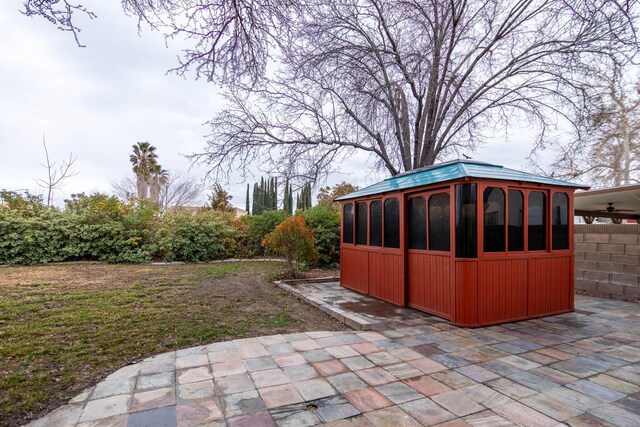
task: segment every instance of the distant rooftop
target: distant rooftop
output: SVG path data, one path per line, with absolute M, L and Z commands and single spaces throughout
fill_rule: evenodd
M 507 168 L 501 166 L 473 160 L 455 160 L 426 167 L 403 173 L 341 197 L 335 200 L 344 200 L 423 186 L 467 177 L 537 183 L 549 185 L 580 188 L 588 188 L 583 185 Z

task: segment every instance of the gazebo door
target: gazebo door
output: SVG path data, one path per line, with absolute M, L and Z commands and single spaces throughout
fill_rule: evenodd
M 451 278 L 451 208 L 452 204 L 450 190 L 436 190 L 412 195 L 408 198 L 406 210 L 407 216 L 408 298 L 408 305 L 413 308 L 433 314 L 450 320 L 452 313 Z

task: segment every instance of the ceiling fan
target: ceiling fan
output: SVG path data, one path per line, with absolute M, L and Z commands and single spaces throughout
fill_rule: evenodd
M 613 202 L 609 202 L 607 208 L 599 211 L 597 212 L 605 212 L 605 211 L 609 213 L 618 212 L 634 212 L 634 210 L 632 209 L 620 209 L 616 208 L 613 206 L 614 204 Z
M 587 224 L 592 224 L 597 216 L 597 212 L 607 213 L 611 214 L 615 212 L 617 213 L 630 212 L 636 212 L 632 209 L 618 209 L 613 206 L 614 204 L 613 202 L 609 202 L 607 207 L 605 209 L 594 211 L 592 215 L 582 216 Z M 612 218 L 612 222 L 615 224 L 619 224 L 622 222 L 622 218 L 616 217 L 618 218 Z

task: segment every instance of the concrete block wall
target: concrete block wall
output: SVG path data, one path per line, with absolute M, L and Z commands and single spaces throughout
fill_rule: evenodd
M 640 224 L 576 224 L 574 228 L 575 248 L 575 289 L 610 296 L 624 297 L 626 299 L 633 299 L 640 298 L 640 249 L 639 245 Z

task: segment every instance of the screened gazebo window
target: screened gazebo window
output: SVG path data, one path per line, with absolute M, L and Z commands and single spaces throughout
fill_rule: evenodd
M 356 203 L 356 244 L 361 245 L 367 245 L 367 204 L 363 202 L 358 202 L 360 203 Z
M 484 240 L 484 252 L 505 252 L 505 193 L 501 188 L 491 187 L 487 187 L 484 191 L 483 198 L 484 206 L 483 204 Z
M 433 194 L 429 199 L 429 250 L 436 251 L 450 251 L 450 198 L 448 193 Z
M 427 248 L 426 233 L 426 202 L 423 196 L 408 199 L 408 225 L 409 249 L 421 249 L 423 250 Z
M 370 231 L 369 240 L 369 246 L 382 246 L 382 204 L 380 200 L 375 200 L 370 203 L 370 213 L 369 233 Z
M 566 193 L 554 193 L 552 200 L 552 250 L 561 250 L 569 248 L 569 236 L 568 213 L 568 197 Z
M 477 184 L 459 184 L 455 186 L 455 210 L 456 214 L 455 221 L 455 228 L 456 232 L 455 236 L 456 246 L 455 244 L 456 257 L 461 258 L 477 258 L 477 233 L 476 229 L 477 221 L 476 209 L 477 197 Z
M 399 226 L 400 222 L 399 211 L 399 203 L 397 198 L 390 198 L 385 200 L 384 205 L 384 247 L 393 248 L 400 248 L 400 231 Z
M 353 232 L 354 220 L 353 203 L 348 203 L 344 205 L 343 212 L 343 243 L 353 243 Z
M 522 192 L 515 190 L 508 190 L 508 251 L 524 251 L 524 198 Z
M 546 195 L 541 192 L 530 192 L 528 199 L 528 250 L 532 251 L 539 250 L 546 250 Z

